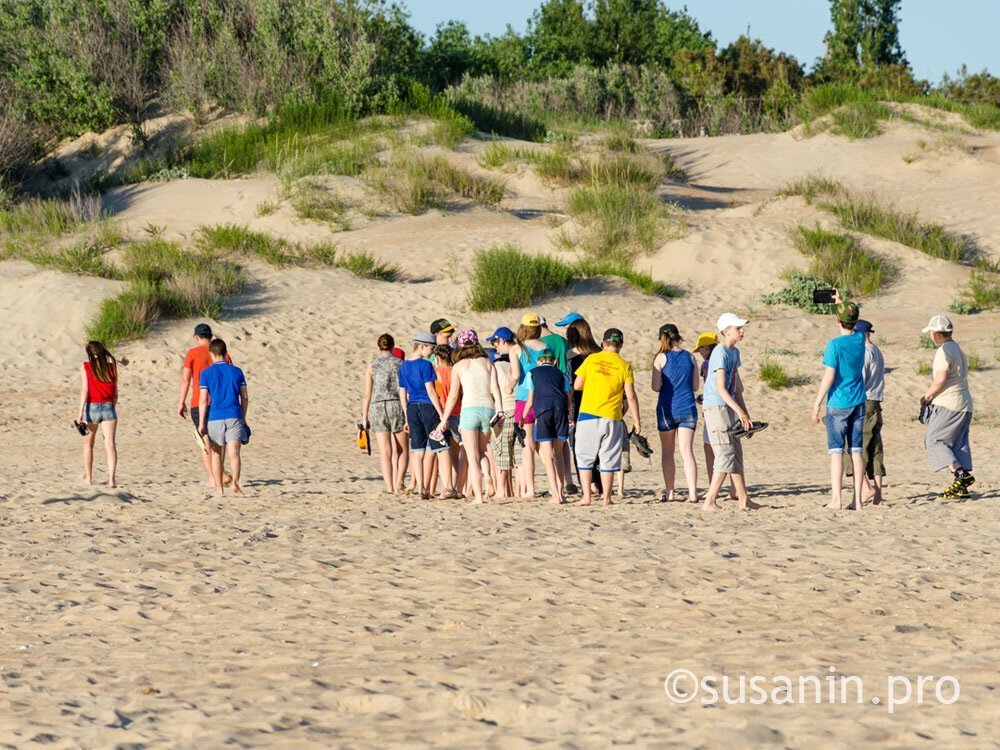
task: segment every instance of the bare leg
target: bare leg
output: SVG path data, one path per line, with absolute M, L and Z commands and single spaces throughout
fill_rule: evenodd
M 442 491 L 442 495 L 449 495 L 453 493 L 455 489 L 452 483 L 452 462 L 449 450 L 443 450 L 436 454 L 438 462 L 440 477 L 444 483 L 444 487 Z
M 582 498 L 576 505 L 589 506 L 592 502 L 592 491 L 593 469 L 580 469 L 580 473 Z
M 855 511 L 861 511 L 863 507 L 862 493 L 863 483 L 866 477 L 865 473 L 864 458 L 861 452 L 853 452 L 849 455 L 852 461 L 854 472 L 854 501 L 853 506 Z
M 393 492 L 398 493 L 404 490 L 405 479 L 409 458 L 408 445 L 405 432 L 398 432 L 393 434 L 394 467 L 393 476 Z
M 739 501 L 739 506 L 741 510 L 755 510 L 760 508 L 760 505 L 748 499 L 749 498 L 744 476 L 742 473 L 731 473 L 730 479 Z
M 391 433 L 387 432 L 380 432 L 375 434 L 377 440 L 380 458 L 380 465 L 387 492 L 391 494 L 394 492 L 394 486 L 393 437 Z
M 677 430 L 659 431 L 661 446 L 661 465 L 664 482 L 664 495 L 661 499 L 668 501 L 674 500 L 674 496 L 676 473 L 676 468 L 674 456 L 677 432 Z
M 214 476 L 212 468 L 211 449 L 210 441 L 207 435 L 202 437 L 202 440 L 204 447 L 202 454 L 202 459 L 207 478 L 205 486 L 215 488 Z
M 466 464 L 473 496 L 472 503 L 483 503 L 483 476 L 481 471 L 480 434 L 477 430 L 462 430 L 462 443 L 466 457 Z
M 693 445 L 694 445 L 695 431 L 681 426 L 677 431 L 679 447 L 683 463 L 685 476 L 688 488 L 688 502 L 697 502 L 698 498 L 697 491 L 697 468 Z
M 843 453 L 830 453 L 831 467 L 831 500 L 826 507 L 831 509 L 838 510 L 843 509 L 842 500 L 842 481 L 844 458 Z
M 568 485 L 572 484 L 573 462 L 569 441 L 562 441 L 562 448 L 561 452 L 563 472 L 564 482 L 564 487 Z
M 703 511 L 720 511 L 721 507 L 717 503 L 717 498 L 727 474 L 722 472 L 716 472 L 712 475 L 712 479 L 702 507 Z
M 525 446 L 522 451 L 522 464 L 523 480 L 522 497 L 534 497 L 535 493 L 535 485 L 534 481 L 535 467 L 535 454 L 537 447 L 534 438 L 533 424 L 525 426 Z
M 602 506 L 610 506 L 612 502 L 611 498 L 614 484 L 612 472 L 605 472 L 602 476 Z
M 223 495 L 222 469 L 223 453 L 223 446 L 218 446 L 210 442 L 211 450 L 211 460 L 213 484 L 217 495 Z
M 884 478 L 881 476 L 876 476 L 873 478 L 874 486 L 873 505 L 880 505 L 884 503 L 883 494 L 883 486 Z
M 241 445 L 240 441 L 236 440 L 228 442 L 226 447 L 230 462 L 232 474 L 232 482 L 233 492 L 237 494 L 242 494 L 242 489 L 240 484 L 241 464 Z M 221 453 L 220 455 L 220 469 L 221 467 Z
M 88 432 L 83 438 L 83 455 L 84 473 L 83 482 L 88 485 L 93 484 L 93 460 L 94 448 L 98 426 L 97 424 L 88 424 L 87 425 Z
M 565 503 L 566 489 L 566 481 L 569 470 L 570 472 L 571 465 L 560 459 L 565 457 L 565 452 L 563 449 L 566 445 L 566 441 L 555 440 L 554 451 L 556 475 L 557 481 L 560 489 L 559 494 Z
M 414 486 L 414 491 L 423 495 L 426 491 L 424 485 L 424 473 L 423 468 L 425 464 L 426 450 L 415 452 L 411 463 L 412 475 Z
M 117 459 L 116 435 L 117 419 L 102 422 L 101 427 L 104 437 L 107 458 L 108 470 L 108 485 L 111 489 L 117 487 L 116 479 Z
M 562 496 L 561 485 L 558 479 L 555 464 L 555 460 L 553 448 L 553 441 L 544 441 L 538 443 L 540 455 L 547 477 L 552 496 L 551 503 L 556 504 L 561 504 L 565 501 Z
M 437 455 L 431 452 L 429 448 L 424 451 L 421 459 L 422 463 L 422 470 L 420 478 L 421 483 L 420 488 L 421 493 L 429 498 L 433 496 L 433 488 L 436 481 L 436 475 Z

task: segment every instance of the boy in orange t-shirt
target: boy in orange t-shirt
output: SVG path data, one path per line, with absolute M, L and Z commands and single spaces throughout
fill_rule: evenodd
M 194 346 L 188 350 L 185 356 L 182 370 L 179 395 L 178 414 L 182 419 L 188 416 L 187 396 L 191 390 L 190 415 L 194 425 L 197 440 L 203 447 L 203 462 L 208 478 L 208 486 L 213 486 L 210 461 L 208 438 L 197 433 L 200 419 L 199 399 L 200 393 L 200 372 L 214 364 L 209 349 L 213 336 L 211 328 L 207 323 L 199 323 L 194 330 Z M 224 483 L 228 485 L 231 480 L 231 476 L 224 472 Z M 231 359 L 227 353 L 225 360 L 231 364 Z

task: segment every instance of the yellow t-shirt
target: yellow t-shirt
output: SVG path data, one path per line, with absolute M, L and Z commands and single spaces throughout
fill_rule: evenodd
M 588 356 L 575 374 L 583 379 L 584 383 L 580 408 L 580 414 L 588 414 L 620 422 L 623 417 L 622 403 L 624 394 L 624 383 L 634 383 L 634 376 L 631 364 L 614 352 L 603 351 Z

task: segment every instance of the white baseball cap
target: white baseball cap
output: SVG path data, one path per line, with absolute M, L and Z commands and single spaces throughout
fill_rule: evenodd
M 948 317 L 941 315 L 932 316 L 927 326 L 921 330 L 923 333 L 936 332 L 942 332 L 949 333 L 953 331 L 953 325 Z
M 720 316 L 717 322 L 717 330 L 721 332 L 728 328 L 745 326 L 749 321 L 741 318 L 737 315 L 727 311 Z

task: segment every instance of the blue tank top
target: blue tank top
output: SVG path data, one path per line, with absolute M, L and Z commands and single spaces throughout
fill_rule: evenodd
M 695 413 L 697 409 L 692 384 L 692 378 L 695 367 L 690 354 L 685 351 L 668 351 L 662 372 L 661 387 L 658 400 L 658 406 L 672 416 L 680 417 Z

